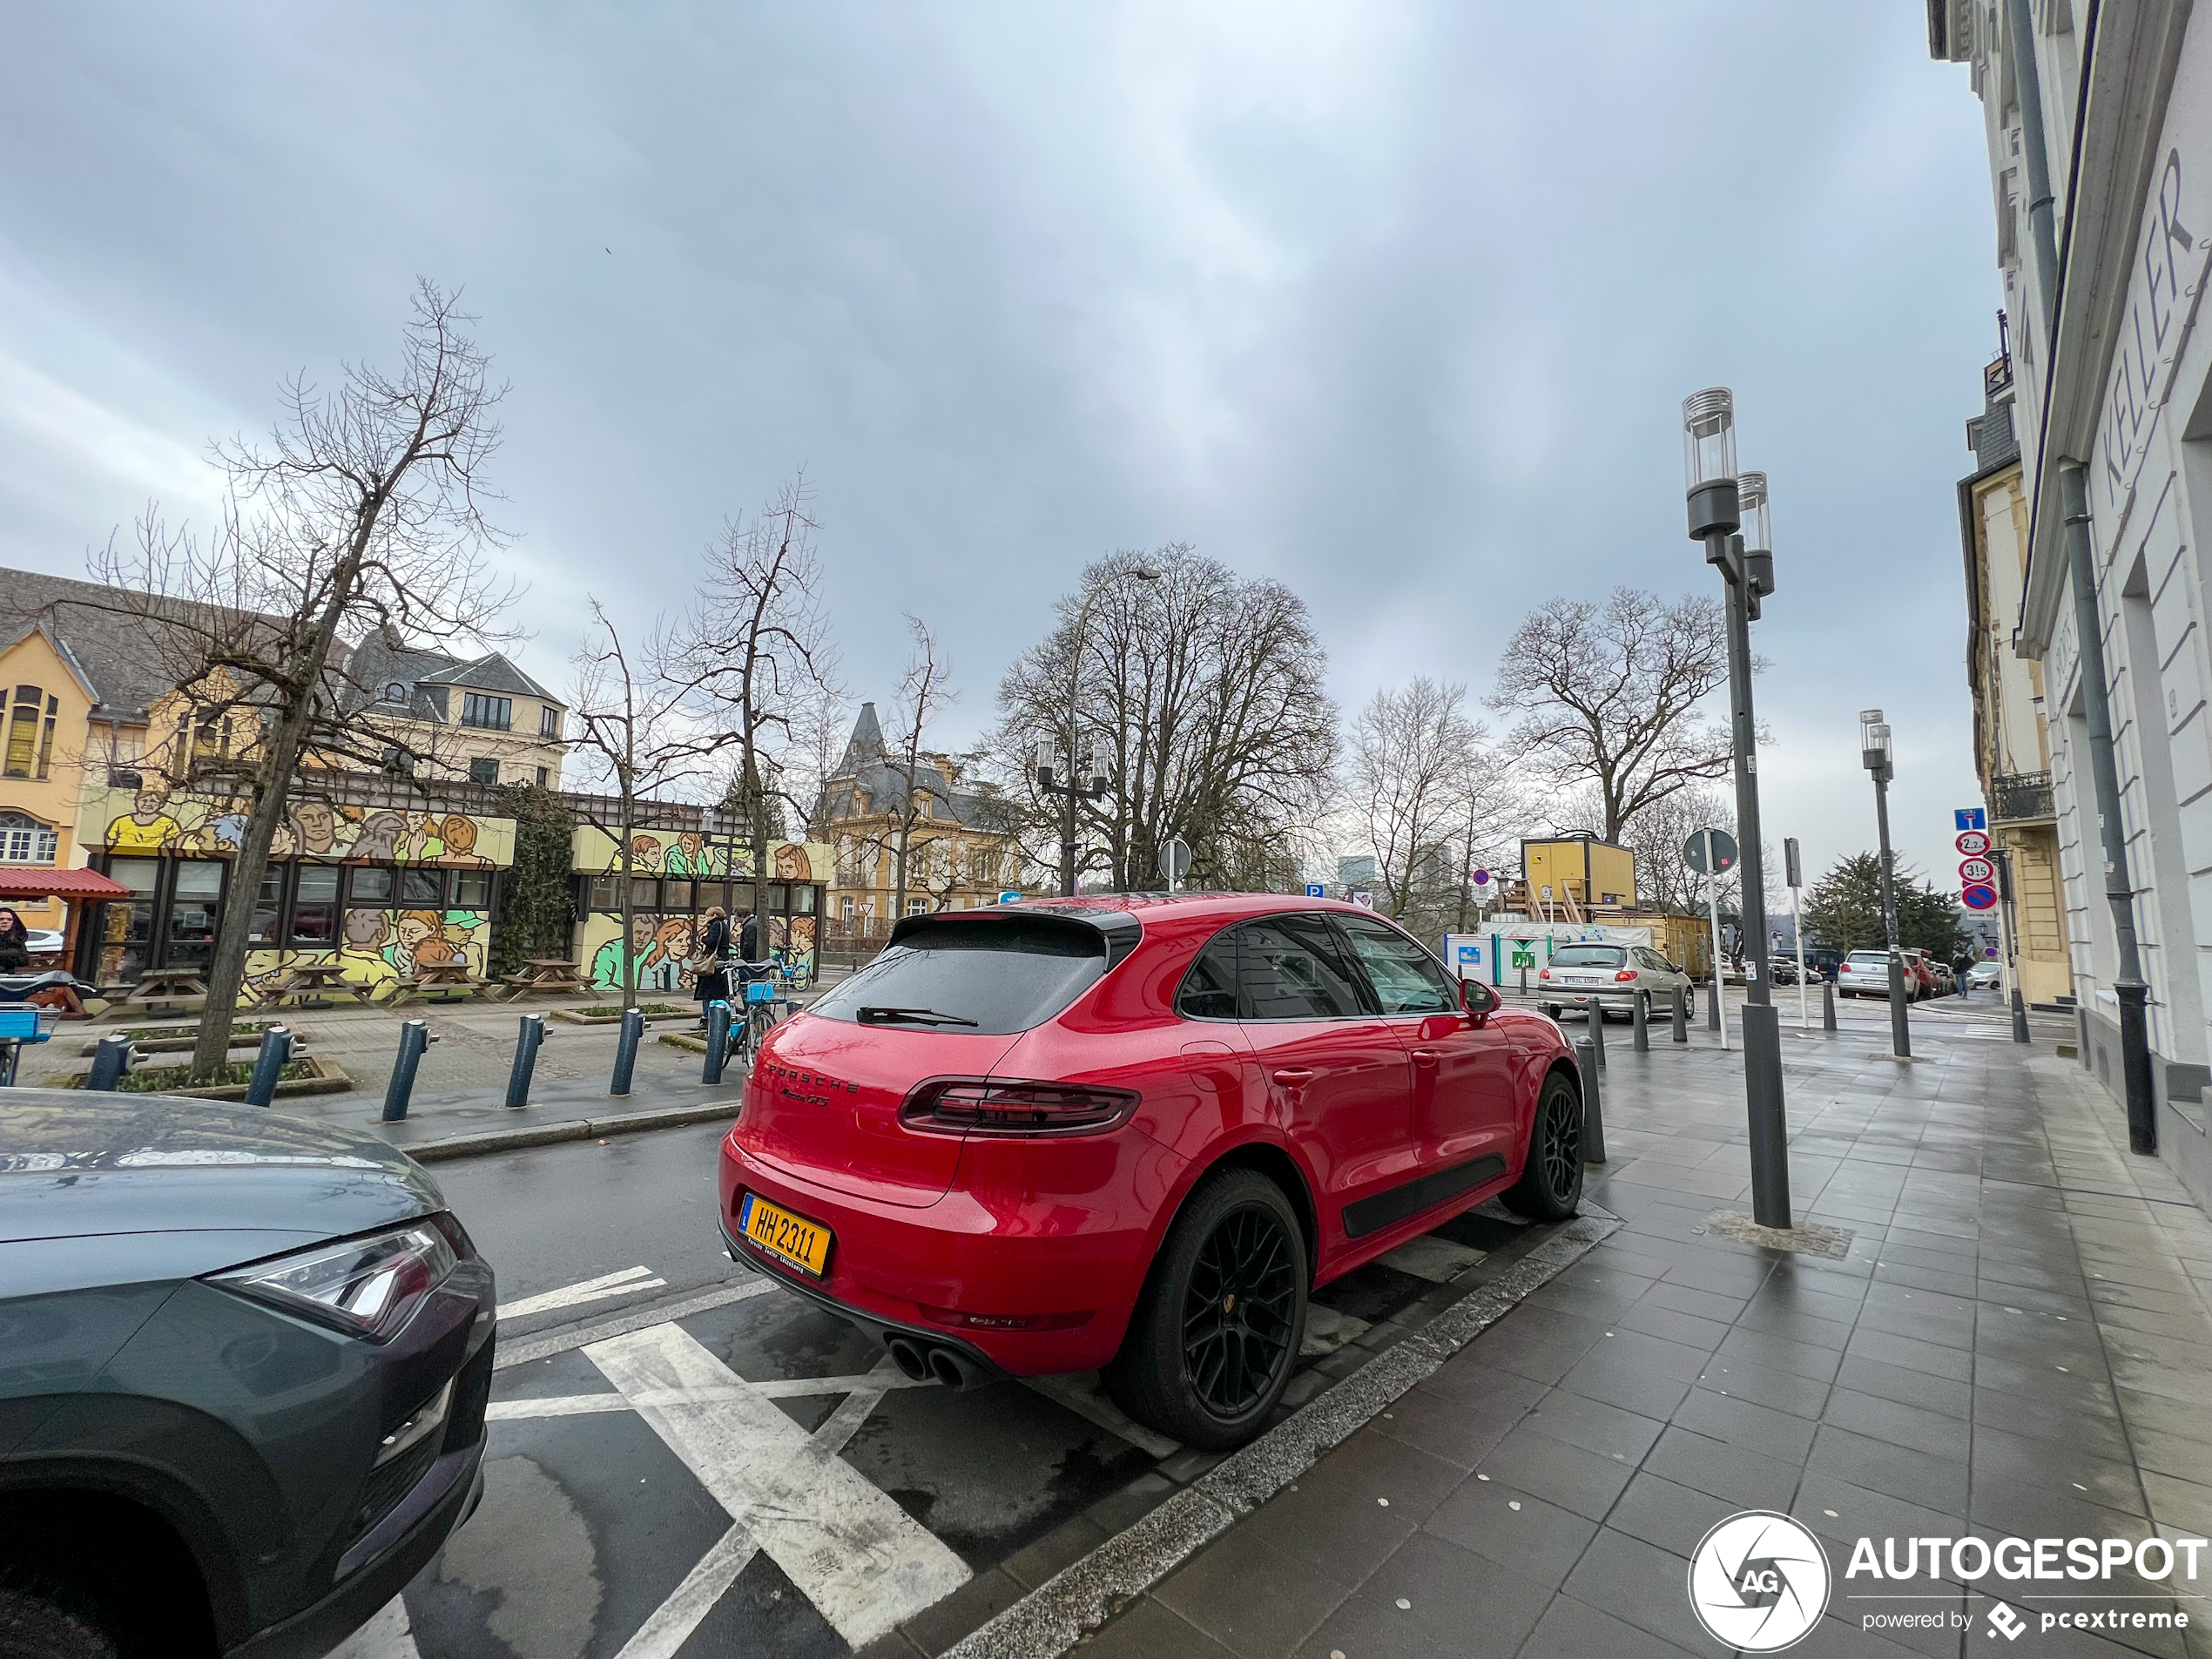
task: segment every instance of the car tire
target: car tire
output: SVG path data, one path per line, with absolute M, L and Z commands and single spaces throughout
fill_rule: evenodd
M 65 1580 L 50 1577 L 34 1569 L 0 1568 L 0 1653 L 10 1659 L 119 1659 L 122 1651 L 98 1602 Z
M 1103 1375 L 1110 1395 L 1131 1418 L 1188 1447 L 1210 1452 L 1233 1449 L 1264 1429 L 1291 1375 L 1304 1332 L 1308 1277 L 1306 1244 L 1298 1216 L 1279 1185 L 1254 1170 L 1231 1167 L 1207 1176 L 1186 1200 L 1156 1258 L 1123 1346 Z M 1215 1320 L 1192 1337 L 1193 1323 L 1209 1315 Z M 1257 1322 L 1248 1313 L 1252 1308 L 1264 1310 Z
M 1539 1012 L 1547 1017 L 1557 1022 L 1562 1011 L 1561 1005 L 1552 1004 L 1539 1004 Z
M 1517 1214 L 1539 1221 L 1561 1221 L 1575 1216 L 1583 1184 L 1581 1092 L 1563 1070 L 1549 1073 L 1539 1094 L 1524 1170 L 1520 1180 L 1501 1196 L 1503 1203 Z

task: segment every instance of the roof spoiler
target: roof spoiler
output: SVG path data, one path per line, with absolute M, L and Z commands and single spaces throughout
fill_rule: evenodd
M 916 932 L 948 925 L 973 927 L 1022 927 L 1076 934 L 1104 941 L 1109 970 L 1128 957 L 1142 937 L 1142 923 L 1133 913 L 1118 909 L 1005 905 L 970 910 L 934 912 L 907 916 L 897 922 L 887 941 L 892 947 L 907 942 Z

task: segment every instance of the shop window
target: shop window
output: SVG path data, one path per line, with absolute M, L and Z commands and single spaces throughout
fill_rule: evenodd
M 631 878 L 630 890 L 631 908 L 637 912 L 657 912 L 659 907 L 659 880 L 649 878 Z
M 405 868 L 399 872 L 400 897 L 401 908 L 437 908 L 444 904 L 445 872 L 435 869 Z
M 270 865 L 266 870 L 250 922 L 249 941 L 254 945 L 280 946 L 284 888 L 287 866 Z
M 773 914 L 782 914 L 787 912 L 789 906 L 789 889 L 786 883 L 768 883 L 767 891 L 767 909 Z
M 792 903 L 791 908 L 797 914 L 813 914 L 817 907 L 817 887 L 811 884 L 794 886 L 792 890 Z
M 201 966 L 210 960 L 219 917 L 226 866 L 213 860 L 179 860 L 176 866 L 166 939 L 166 961 L 170 965 L 181 967 Z
M 20 812 L 0 812 L 0 863 L 53 865 L 57 856 L 57 832 Z
M 11 778 L 46 779 L 50 774 L 51 751 L 58 710 L 58 698 L 46 695 L 38 685 L 23 685 L 14 688 L 5 735 L 4 760 L 0 762 L 0 774 Z
M 298 868 L 297 888 L 292 907 L 289 939 L 293 946 L 309 948 L 328 947 L 334 943 L 340 871 L 334 867 L 303 865 Z
M 694 908 L 694 884 L 689 881 L 668 880 L 662 882 L 662 897 L 660 908 L 664 912 L 687 912 Z
M 612 877 L 596 877 L 591 879 L 589 887 L 588 909 L 599 912 L 615 912 L 620 908 L 617 879 Z
M 488 872 L 459 872 L 455 873 L 453 903 L 456 907 L 480 910 L 488 910 L 490 902 L 491 878 Z
M 499 781 L 499 762 L 496 758 L 480 757 L 469 760 L 469 779 L 472 783 L 489 786 L 496 785 Z
M 388 867 L 366 867 L 352 869 L 348 874 L 348 903 L 358 907 L 388 907 L 395 894 L 395 871 Z

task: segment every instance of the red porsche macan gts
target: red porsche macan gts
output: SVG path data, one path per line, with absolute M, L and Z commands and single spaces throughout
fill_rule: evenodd
M 720 1161 L 720 1222 L 729 1252 L 884 1339 L 902 1369 L 952 1383 L 1098 1368 L 1129 1414 L 1189 1446 L 1225 1448 L 1257 1433 L 1281 1395 L 1301 1339 L 1309 1291 L 1494 1195 L 1539 1219 L 1573 1214 L 1581 1188 L 1580 1079 L 1561 1031 L 1541 1015 L 1501 1008 L 1487 986 L 1458 983 L 1412 936 L 1362 908 L 1274 894 L 1088 898 L 907 918 L 877 960 L 774 1030 L 758 1057 Z

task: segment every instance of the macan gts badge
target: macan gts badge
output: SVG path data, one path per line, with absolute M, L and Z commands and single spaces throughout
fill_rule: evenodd
M 1554 1023 L 1501 1005 L 1487 986 L 1456 981 L 1416 939 L 1359 907 L 1277 895 L 1181 895 L 1042 901 L 904 919 L 878 959 L 771 1033 L 720 1155 L 720 1224 L 730 1254 L 872 1332 L 909 1375 L 961 1386 L 993 1378 L 1099 1370 L 1125 1412 L 1185 1445 L 1219 1449 L 1247 1440 L 1271 1420 L 1299 1349 L 1310 1291 L 1494 1195 L 1532 1218 L 1573 1215 L 1582 1181 L 1580 1074 Z

